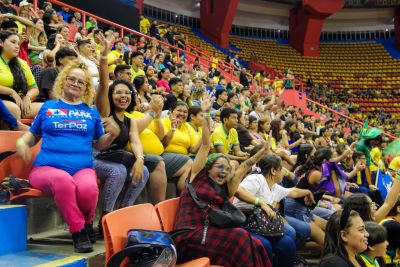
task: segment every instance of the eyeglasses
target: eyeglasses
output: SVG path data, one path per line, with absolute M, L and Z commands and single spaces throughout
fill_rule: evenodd
M 229 173 L 230 171 L 231 173 L 232 168 L 233 167 L 222 164 L 214 164 L 214 166 L 218 168 L 220 172 L 224 172 L 224 171 Z
M 132 95 L 132 91 L 128 90 L 130 91 L 126 90 L 117 90 L 113 92 L 113 94 L 120 95 L 127 95 L 131 96 Z
M 76 84 L 80 87 L 85 87 L 87 84 L 87 82 L 83 80 L 76 78 L 75 77 L 67 76 L 66 79 L 67 82 L 72 85 L 72 84 Z

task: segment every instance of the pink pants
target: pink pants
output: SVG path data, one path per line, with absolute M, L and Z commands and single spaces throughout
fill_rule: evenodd
M 92 222 L 94 217 L 99 193 L 95 170 L 87 168 L 79 171 L 72 176 L 65 171 L 48 166 L 43 166 L 39 167 L 34 167 L 30 173 L 29 178 L 32 187 L 40 190 L 44 193 L 52 196 L 61 214 L 68 225 L 71 233 L 74 233 L 81 230 L 84 226 L 85 222 Z

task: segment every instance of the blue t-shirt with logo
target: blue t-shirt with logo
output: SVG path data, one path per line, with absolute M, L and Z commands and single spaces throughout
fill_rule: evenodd
M 32 166 L 49 166 L 63 170 L 72 175 L 78 171 L 85 168 L 93 168 L 92 149 L 92 142 L 98 139 L 104 134 L 104 130 L 99 113 L 95 107 L 89 107 L 86 103 L 76 104 L 69 104 L 61 100 L 51 100 L 44 103 L 33 123 L 30 130 L 33 134 L 42 136 L 42 144 L 41 149 Z

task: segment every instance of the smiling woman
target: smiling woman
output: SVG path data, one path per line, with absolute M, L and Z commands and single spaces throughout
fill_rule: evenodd
M 96 242 L 92 224 L 97 203 L 98 191 L 96 174 L 93 168 L 92 149 L 93 145 L 98 149 L 106 149 L 119 134 L 119 128 L 113 120 L 106 119 L 102 121 L 96 108 L 92 106 L 93 98 L 93 85 L 86 65 L 77 59 L 67 65 L 59 74 L 54 85 L 54 91 L 59 99 L 49 100 L 41 108 L 29 132 L 17 141 L 17 154 L 27 161 L 32 157 L 30 149 L 43 137 L 41 149 L 34 162 L 28 179 L 33 187 L 54 198 L 56 204 L 68 226 L 73 238 L 75 251 L 79 253 L 92 251 L 92 243 Z
M 43 103 L 32 103 L 38 95 L 39 91 L 32 73 L 26 61 L 18 58 L 19 46 L 19 36 L 15 33 L 6 31 L 2 31 L 0 34 L 0 97 L 6 106 L 17 119 L 24 118 L 32 118 L 36 115 L 42 104 Z

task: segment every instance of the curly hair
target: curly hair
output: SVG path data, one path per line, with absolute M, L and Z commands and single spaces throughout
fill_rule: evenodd
M 18 57 L 14 57 L 9 60 L 8 65 L 13 76 L 14 80 L 13 89 L 17 92 L 22 94 L 25 95 L 28 89 L 27 80 L 24 72 L 22 68 Z M 17 35 L 19 34 L 8 31 L 0 31 L 0 39 L 3 43 L 10 37 L 14 35 L 19 36 Z M 3 52 L 3 47 L 0 47 L 0 54 L 4 53 Z
M 92 78 L 88 70 L 88 66 L 84 63 L 78 59 L 72 61 L 66 65 L 58 75 L 53 86 L 53 90 L 57 98 L 61 98 L 64 97 L 64 86 L 68 75 L 72 70 L 77 69 L 81 69 L 85 74 L 85 78 L 86 86 L 84 94 L 81 100 L 89 106 L 93 105 L 94 93 L 94 87 L 93 83 Z

